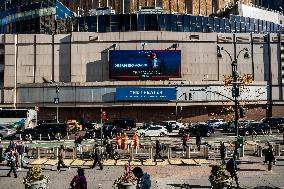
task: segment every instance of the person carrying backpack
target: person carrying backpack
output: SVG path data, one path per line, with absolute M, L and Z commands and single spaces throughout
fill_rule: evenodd
M 237 185 L 238 188 L 239 186 L 237 171 L 237 168 L 236 155 L 232 155 L 234 156 L 226 163 L 226 169 L 230 174 L 231 178 L 234 179 Z
M 78 168 L 77 173 L 79 175 L 74 176 L 70 184 L 71 188 L 72 189 L 87 189 L 87 181 L 85 176 L 84 175 L 84 169 L 80 168 Z

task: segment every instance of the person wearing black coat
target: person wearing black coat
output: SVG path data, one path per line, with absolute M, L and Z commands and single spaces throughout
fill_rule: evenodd
M 100 170 L 103 170 L 103 165 L 101 161 L 102 161 L 101 156 L 101 152 L 98 146 L 98 144 L 95 144 L 94 153 L 92 154 L 94 161 L 92 166 L 91 167 L 92 169 L 97 165 L 95 164 L 99 164 L 100 168 Z
M 162 159 L 163 162 L 164 160 L 164 159 L 161 155 L 160 153 L 162 149 L 162 147 L 159 141 L 157 140 L 156 139 L 156 144 L 154 148 L 156 149 L 156 152 L 154 157 L 154 161 L 155 163 L 157 158 Z
M 224 142 L 220 141 L 220 152 L 221 160 L 222 164 L 225 164 L 225 159 L 226 149 L 226 145 L 225 147 Z
M 272 145 L 269 144 L 269 146 L 266 152 L 266 157 L 265 158 L 268 162 L 268 170 L 271 171 L 272 171 L 272 164 L 275 160 L 275 158 L 273 154 L 273 150 Z
M 201 136 L 200 133 L 197 133 L 196 138 L 196 143 L 198 150 L 199 152 L 200 150 L 201 140 Z

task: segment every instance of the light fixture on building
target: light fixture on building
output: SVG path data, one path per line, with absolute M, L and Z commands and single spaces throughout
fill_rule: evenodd
M 148 44 L 144 42 L 142 42 L 141 45 L 143 50 L 145 50 L 145 46 Z
M 174 48 L 176 50 L 178 46 L 177 42 L 176 44 L 175 42 L 172 46 L 172 48 Z
M 223 47 L 220 47 L 218 44 L 217 49 L 217 56 L 218 58 L 222 58 L 223 57 L 223 53 L 222 55 L 221 50 L 223 50 Z

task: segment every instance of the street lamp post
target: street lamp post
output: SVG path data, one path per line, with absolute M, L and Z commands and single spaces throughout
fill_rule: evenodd
M 56 83 L 56 98 L 55 102 L 56 106 L 56 120 L 58 124 L 59 122 L 59 87 Z
M 246 48 L 244 48 L 238 52 L 237 56 L 234 56 L 234 60 L 231 55 L 227 50 L 222 47 L 217 46 L 218 48 L 218 52 L 217 56 L 220 58 L 222 57 L 221 50 L 226 52 L 229 56 L 231 61 L 232 73 L 231 73 L 233 78 L 232 87 L 232 95 L 234 103 L 234 107 L 235 115 L 234 121 L 236 132 L 237 139 L 235 145 L 236 143 L 235 149 L 235 153 L 239 159 L 238 144 L 239 134 L 238 119 L 239 121 L 238 107 L 239 103 L 238 98 L 240 95 L 239 85 L 240 83 L 238 81 L 239 76 L 238 71 L 238 64 L 237 60 L 238 60 L 240 54 L 245 51 L 244 58 L 249 58 L 250 54 L 249 56 L 248 49 Z
M 178 89 L 177 91 L 177 85 L 175 88 L 176 98 L 175 113 L 175 120 L 177 123 L 178 119 L 178 102 L 182 96 L 185 96 L 185 100 L 187 100 L 187 94 L 185 93 L 181 94 L 178 98 L 177 93 Z

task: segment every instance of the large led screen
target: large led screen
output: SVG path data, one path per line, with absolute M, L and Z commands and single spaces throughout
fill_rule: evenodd
M 110 70 L 110 78 L 115 79 L 156 79 L 177 78 L 181 77 L 181 51 L 177 50 L 112 50 L 109 52 Z

